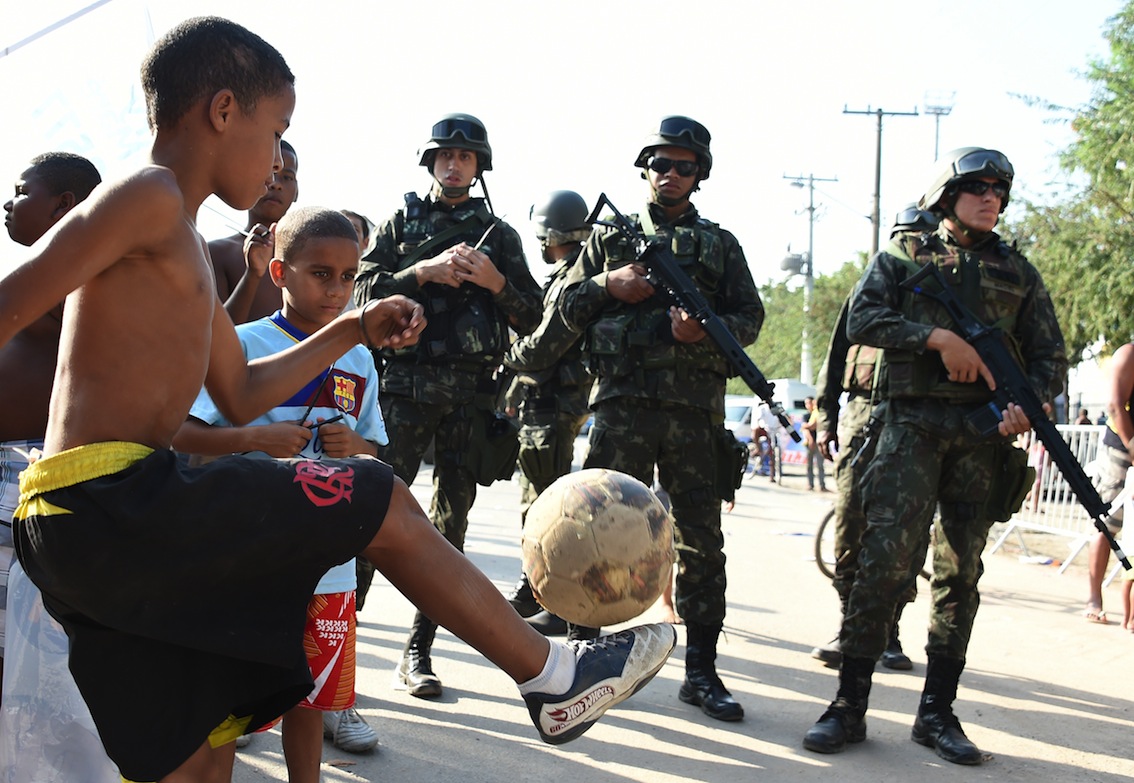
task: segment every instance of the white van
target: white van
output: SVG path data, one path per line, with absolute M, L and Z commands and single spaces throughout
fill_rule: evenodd
M 760 401 L 753 393 L 752 395 L 725 395 L 725 424 L 741 442 L 751 441 L 752 427 L 752 418 Z M 774 385 L 774 399 L 781 404 L 793 420 L 799 422 L 805 409 L 804 401 L 807 396 L 816 396 L 816 389 L 813 385 L 807 384 L 795 379 L 782 378 L 769 381 Z

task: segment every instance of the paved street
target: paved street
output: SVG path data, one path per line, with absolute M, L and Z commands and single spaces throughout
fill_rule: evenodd
M 837 675 L 809 657 L 810 648 L 831 638 L 838 626 L 838 600 L 812 561 L 813 532 L 834 495 L 806 492 L 801 468 L 794 467 L 779 487 L 762 478 L 746 482 L 725 525 L 729 571 L 729 611 L 718 663 L 721 676 L 748 713 L 741 724 L 716 723 L 676 698 L 682 676 L 683 632 L 674 655 L 654 681 L 632 699 L 610 712 L 585 737 L 560 748 L 540 743 L 511 681 L 451 634 L 439 633 L 433 663 L 446 688 L 440 700 L 418 700 L 392 688 L 392 676 L 412 614 L 410 603 L 379 578 L 358 623 L 359 708 L 381 735 L 381 751 L 356 757 L 325 744 L 324 781 L 449 781 L 467 783 L 551 779 L 586 783 L 769 780 L 875 783 L 882 781 L 1127 781 L 1134 778 L 1131 744 L 1134 739 L 1134 636 L 1113 623 L 1103 628 L 1080 618 L 1085 582 L 1081 561 L 1061 576 L 1054 567 L 1023 563 L 1009 548 L 986 558 L 982 605 L 956 710 L 970 736 L 990 757 L 981 768 L 956 768 L 908 739 L 924 671 L 924 629 L 928 608 L 925 586 L 902 620 L 902 639 L 916 666 L 913 672 L 878 671 L 872 696 L 868 740 L 837 757 L 818 756 L 801 749 L 801 737 L 835 693 Z M 519 572 L 518 486 L 510 481 L 481 491 L 469 527 L 467 553 L 504 591 Z M 276 730 L 237 754 L 236 782 L 287 781 Z M 428 502 L 430 470 L 424 469 L 413 489 L 424 504 Z M 1121 616 L 1117 583 L 1105 595 L 1111 618 Z M 658 619 L 656 605 L 641 620 Z M 1058 555 L 1062 542 L 1048 542 Z

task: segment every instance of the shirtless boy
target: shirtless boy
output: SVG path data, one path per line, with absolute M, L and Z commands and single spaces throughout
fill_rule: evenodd
M 267 268 L 273 254 L 273 227 L 287 212 L 298 197 L 297 167 L 297 153 L 287 141 L 281 141 L 282 167 L 274 172 L 266 193 L 248 211 L 245 232 L 208 242 L 219 297 L 234 323 L 239 324 L 268 316 L 280 308 L 282 301 L 279 290 L 271 281 Z
M 128 780 L 222 781 L 231 777 L 234 738 L 275 718 L 310 691 L 311 680 L 301 641 L 307 603 L 321 573 L 361 552 L 409 599 L 516 680 L 543 740 L 558 744 L 579 736 L 609 707 L 633 694 L 661 668 L 677 640 L 672 625 L 645 626 L 570 647 L 550 642 L 525 624 L 490 581 L 440 536 L 404 484 L 377 459 L 267 460 L 236 456 L 183 470 L 169 446 L 203 383 L 227 420 L 240 425 L 283 401 L 359 341 L 376 348 L 412 345 L 424 326 L 420 306 L 396 295 L 340 317 L 290 350 L 249 364 L 217 296 L 205 245 L 195 228 L 196 209 L 212 193 L 239 210 L 255 203 L 282 162 L 279 142 L 295 107 L 294 78 L 279 52 L 243 28 L 220 18 L 186 20 L 157 41 L 141 68 L 150 124 L 156 132 L 149 166 L 99 191 L 65 218 L 27 261 L 0 281 L 0 345 L 68 297 L 43 457 L 22 474 L 15 542 L 20 561 L 71 638 L 70 664 L 108 751 Z
M 0 601 L 0 677 L 4 658 L 11 660 L 0 723 L 0 780 L 32 780 L 55 783 L 73 780 L 79 769 L 85 781 L 119 781 L 117 771 L 101 747 L 90 716 L 67 667 L 63 630 L 43 613 L 40 595 L 15 562 L 11 525 L 18 498 L 18 474 L 27 467 L 27 454 L 42 447 L 61 329 L 62 303 L 0 347 L 0 377 L 19 381 L 0 384 L 0 586 L 6 594 Z M 50 152 L 35 156 L 15 181 L 14 196 L 4 204 L 5 226 L 11 239 L 22 245 L 33 245 L 102 181 L 91 161 L 70 152 Z

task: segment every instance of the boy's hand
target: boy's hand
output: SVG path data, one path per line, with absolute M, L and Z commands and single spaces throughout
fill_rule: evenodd
M 254 434 L 254 440 L 248 451 L 262 451 L 275 458 L 288 458 L 296 456 L 307 444 L 312 436 L 312 431 L 301 425 L 282 422 L 245 428 L 250 434 Z
M 314 427 L 322 444 L 322 451 L 328 456 L 334 458 L 342 458 L 365 454 L 377 457 L 376 450 L 371 442 L 367 441 L 347 425 L 337 422 L 325 424 L 318 424 L 324 420 L 320 417 Z
M 368 302 L 359 311 L 359 320 L 364 344 L 371 348 L 399 348 L 415 344 L 426 323 L 422 305 L 402 295 L 398 294 Z
M 257 223 L 251 229 L 245 240 L 243 247 L 244 256 L 249 273 L 256 278 L 262 278 L 267 270 L 274 253 L 274 239 L 276 227 L 274 222 L 270 227 Z

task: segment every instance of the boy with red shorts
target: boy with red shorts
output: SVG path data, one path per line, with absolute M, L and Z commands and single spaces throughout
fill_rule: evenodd
M 376 458 L 378 445 L 389 442 L 377 401 L 378 377 L 372 358 L 364 347 L 356 345 L 289 399 L 243 427 L 232 427 L 203 389 L 190 411 L 190 417 L 174 440 L 174 447 L 181 452 L 210 456 L 252 452 L 278 458 L 341 458 L 365 454 Z M 283 307 L 273 315 L 236 327 L 245 354 L 251 360 L 283 351 L 327 325 L 349 305 L 359 257 L 357 238 L 351 221 L 337 211 L 306 207 L 283 217 L 276 227 L 274 254 L 268 269 L 271 281 L 281 291 Z M 292 783 L 318 782 L 324 718 L 335 717 L 332 738 L 350 733 L 346 749 L 359 752 L 372 749 L 378 742 L 376 734 L 355 711 L 355 572 L 353 560 L 333 567 L 323 575 L 308 606 L 304 646 L 316 688 L 283 716 L 284 756 Z

